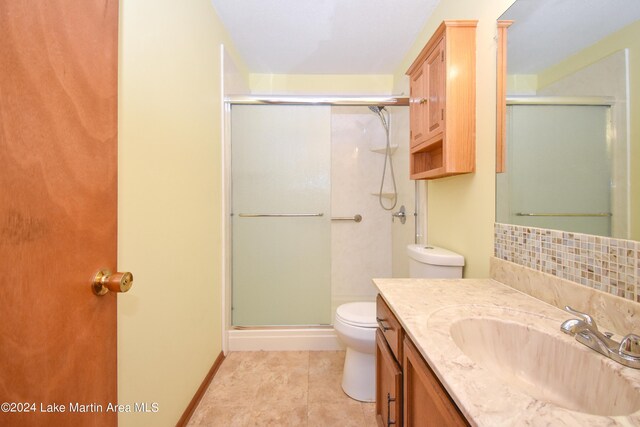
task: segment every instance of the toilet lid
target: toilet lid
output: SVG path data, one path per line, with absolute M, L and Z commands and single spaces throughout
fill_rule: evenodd
M 354 302 L 340 305 L 336 311 L 336 316 L 346 323 L 354 326 L 365 327 L 377 327 L 376 316 L 376 306 L 375 302 Z

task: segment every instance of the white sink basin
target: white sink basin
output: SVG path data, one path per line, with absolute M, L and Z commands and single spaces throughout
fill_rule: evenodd
M 488 371 L 507 386 L 516 388 L 537 400 L 571 410 L 596 415 L 609 416 L 628 415 L 640 410 L 640 390 L 635 387 L 612 366 L 612 361 L 581 345 L 524 324 L 508 320 L 472 317 L 456 320 L 450 327 L 451 338 L 463 353 L 476 364 Z

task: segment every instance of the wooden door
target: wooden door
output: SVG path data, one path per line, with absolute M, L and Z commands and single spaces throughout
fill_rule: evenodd
M 11 402 L 0 411 L 0 425 L 20 426 L 25 425 L 116 425 L 117 416 L 107 405 L 116 402 L 116 298 L 112 293 L 99 297 L 91 293 L 90 282 L 97 269 L 116 267 L 117 81 L 118 0 L 2 0 L 0 7 L 0 402 Z
M 445 92 L 446 69 L 444 59 L 444 45 L 445 41 L 444 37 L 434 48 L 428 56 L 425 63 L 426 89 L 427 101 L 425 105 L 424 131 L 426 140 L 430 140 L 441 139 L 444 128 L 444 114 Z
M 439 381 L 436 376 L 415 347 L 412 342 L 405 338 L 403 355 L 403 412 L 404 426 L 415 427 L 468 426 L 467 421 Z
M 402 426 L 402 373 L 399 366 L 386 342 L 385 337 L 379 328 L 376 332 L 376 418 L 379 426 L 389 426 L 393 425 L 398 426 Z

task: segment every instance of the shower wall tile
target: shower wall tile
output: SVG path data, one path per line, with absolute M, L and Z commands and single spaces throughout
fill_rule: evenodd
M 420 233 L 420 242 L 425 242 L 422 231 L 426 229 L 420 220 L 416 231 L 416 218 L 413 214 L 416 209 L 415 192 L 416 182 L 408 179 L 410 166 L 409 162 L 410 158 L 409 107 L 393 107 L 388 109 L 391 114 L 391 144 L 399 146 L 392 157 L 398 193 L 398 202 L 393 211 L 399 210 L 400 206 L 404 205 L 408 214 L 404 225 L 398 219 L 392 223 L 392 277 L 409 277 L 409 259 L 407 255 L 407 245 L 415 243 L 415 232 Z M 423 214 L 420 218 L 427 217 Z
M 494 229 L 494 254 L 496 258 L 505 260 L 595 289 L 640 303 L 640 242 L 569 232 L 496 223 Z
M 383 146 L 386 141 L 385 133 L 378 117 L 365 107 L 333 107 L 331 117 L 331 209 L 333 217 L 352 217 L 357 214 L 363 215 L 360 224 L 353 221 L 332 221 L 331 234 L 332 305 L 333 310 L 342 303 L 354 301 L 371 301 L 375 299 L 376 291 L 371 279 L 375 277 L 391 277 L 391 215 L 379 206 L 378 199 L 370 193 L 378 192 L 385 157 L 369 150 Z

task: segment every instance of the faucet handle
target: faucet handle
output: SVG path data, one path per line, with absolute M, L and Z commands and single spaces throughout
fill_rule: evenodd
M 581 318 L 583 321 L 592 327 L 596 330 L 598 329 L 595 320 L 589 314 L 578 311 L 569 306 L 565 306 L 565 310 L 570 313 Z
M 629 357 L 640 358 L 640 336 L 630 333 L 623 338 L 620 344 L 619 349 L 619 353 Z

